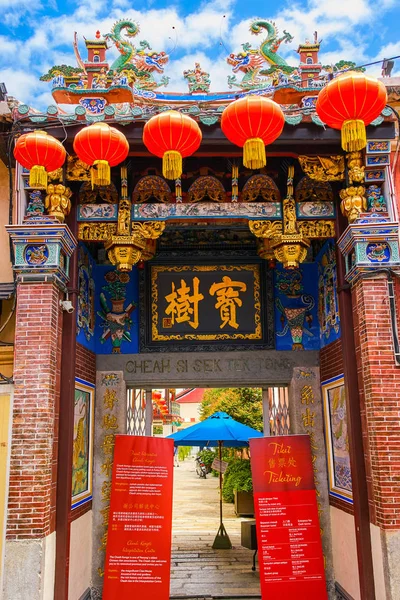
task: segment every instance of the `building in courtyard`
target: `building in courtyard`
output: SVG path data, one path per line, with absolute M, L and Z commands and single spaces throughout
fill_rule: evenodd
M 331 79 L 355 64 L 343 62 L 326 69 L 318 60 L 319 39 L 300 44 L 298 66 L 290 67 L 279 54 L 279 45 L 293 38 L 286 32 L 281 38 L 270 21 L 253 21 L 254 44 L 226 58 L 233 69 L 224 93 L 210 93 L 210 77 L 198 63 L 184 73 L 188 92 L 164 91 L 169 55 L 137 41 L 137 24 L 120 20 L 107 35 L 97 32 L 84 42 L 88 56 L 81 57 L 78 39 L 73 40 L 78 66 L 55 66 L 41 78 L 51 86 L 54 102 L 44 113 L 17 102 L 9 103 L 9 116 L 0 115 L 0 127 L 12 146 L 23 133 L 42 130 L 63 144 L 68 154 L 65 164 L 48 175 L 47 185 L 34 185 L 29 170 L 7 156 L 8 141 L 0 145 L 0 216 L 8 232 L 0 234 L 0 363 L 1 367 L 0 514 L 0 576 L 4 598 L 75 600 L 101 597 L 107 536 L 114 440 L 117 433 L 140 435 L 164 434 L 182 421 L 174 390 L 216 387 L 257 387 L 263 389 L 265 434 L 305 433 L 310 435 L 329 598 L 393 600 L 400 598 L 399 452 L 400 356 L 398 333 L 400 304 L 398 115 L 399 81 L 384 78 L 390 101 L 367 128 L 366 149 L 349 152 L 342 151 L 339 131 L 326 126 L 316 112 L 317 97 Z M 221 115 L 228 105 L 247 95 L 274 99 L 284 113 L 283 133 L 267 148 L 266 166 L 244 167 L 241 148 L 228 141 L 221 129 Z M 168 109 L 190 117 L 201 128 L 200 148 L 183 159 L 182 172 L 171 179 L 163 176 L 161 158 L 149 152 L 142 139 L 145 124 Z M 129 146 L 128 158 L 111 168 L 110 183 L 102 164 L 97 168 L 98 186 L 74 142 L 78 133 L 100 122 L 123 132 Z M 108 60 L 110 43 L 119 51 L 115 61 Z

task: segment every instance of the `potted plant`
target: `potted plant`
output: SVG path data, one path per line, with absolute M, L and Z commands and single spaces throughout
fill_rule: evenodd
M 245 515 L 254 516 L 254 504 L 250 460 L 239 458 L 233 458 L 230 462 L 224 477 L 223 490 L 223 497 L 226 502 L 234 502 L 236 515 Z

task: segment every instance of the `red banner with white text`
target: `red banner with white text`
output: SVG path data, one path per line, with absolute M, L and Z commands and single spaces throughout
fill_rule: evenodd
M 292 435 L 250 439 L 251 462 L 254 496 L 261 591 L 263 599 L 298 600 L 327 600 L 324 566 L 310 442 L 308 435 Z
M 121 600 L 125 598 L 144 598 L 148 600 L 169 600 L 172 520 L 173 464 L 173 441 L 168 439 L 140 436 L 117 435 L 115 443 L 109 521 L 104 579 L 103 600 Z

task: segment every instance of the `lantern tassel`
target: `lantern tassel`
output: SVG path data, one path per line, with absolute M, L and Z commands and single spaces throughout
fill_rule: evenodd
M 266 155 L 264 141 L 260 138 L 251 138 L 245 141 L 243 152 L 243 163 L 245 167 L 252 169 L 260 169 L 266 165 Z
M 111 181 L 111 172 L 109 163 L 105 160 L 96 160 L 93 164 L 91 171 L 91 176 L 92 190 L 94 185 L 103 186 L 110 185 Z
M 47 188 L 47 173 L 44 166 L 39 165 L 35 165 L 30 169 L 29 182 L 29 186 L 33 188 Z
M 341 134 L 342 148 L 347 152 L 352 152 L 361 150 L 365 147 L 367 142 L 366 137 L 366 130 L 365 125 L 363 120 L 357 119 L 352 120 L 348 120 L 344 122 L 342 127 Z
M 162 167 L 163 171 L 163 175 L 166 179 L 175 180 L 181 177 L 182 173 L 182 158 L 181 154 L 177 151 L 173 150 L 169 150 L 164 153 Z

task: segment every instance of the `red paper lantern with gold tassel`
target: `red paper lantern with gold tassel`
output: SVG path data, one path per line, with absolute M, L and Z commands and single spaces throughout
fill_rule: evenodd
M 129 145 L 125 135 L 115 128 L 103 122 L 97 122 L 79 131 L 75 137 L 73 147 L 75 152 L 80 160 L 92 167 L 91 171 L 92 185 L 105 186 L 111 184 L 111 172 L 110 168 L 119 164 L 124 161 L 128 154 L 129 150 Z
M 153 154 L 163 159 L 163 176 L 167 179 L 174 180 L 180 178 L 182 171 L 182 158 L 192 155 L 199 148 L 202 138 L 202 133 L 197 123 L 190 117 L 177 111 L 166 111 L 154 116 L 145 124 L 143 132 L 143 141 L 148 150 Z
M 35 188 L 47 188 L 47 174 L 60 168 L 65 161 L 66 153 L 64 146 L 57 139 L 43 131 L 38 130 L 20 136 L 17 141 L 14 150 L 14 157 L 23 167 L 30 170 L 29 181 L 29 186 Z
M 347 72 L 330 81 L 319 93 L 316 105 L 316 110 L 320 119 L 330 127 L 341 130 L 342 148 L 347 152 L 359 151 L 366 146 L 366 126 L 379 116 L 387 103 L 387 95 L 385 85 L 376 79 L 361 72 Z
M 245 167 L 252 169 L 260 169 L 266 165 L 266 157 L 265 146 L 276 140 L 282 132 L 285 121 L 282 109 L 276 102 L 261 96 L 250 95 L 233 102 L 223 111 L 221 119 L 221 128 L 228 140 L 238 146 L 243 148 L 243 163 Z

